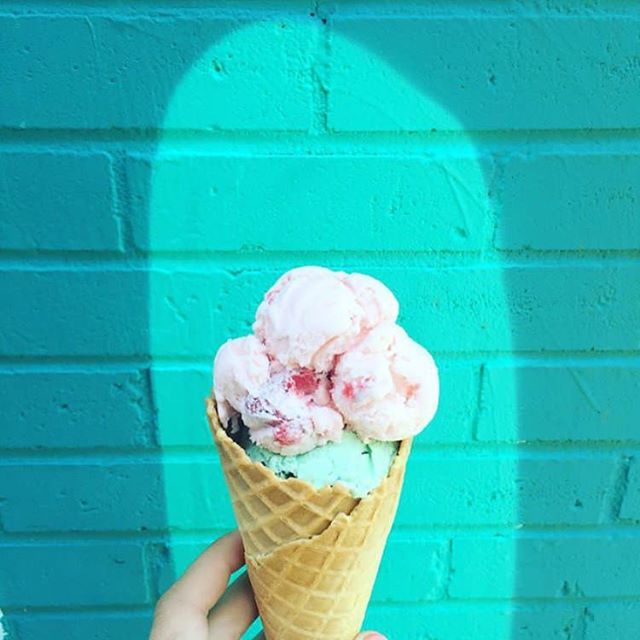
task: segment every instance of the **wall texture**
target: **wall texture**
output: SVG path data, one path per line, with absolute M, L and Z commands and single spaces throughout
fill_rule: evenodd
M 213 354 L 224 338 L 247 332 L 262 291 L 287 267 L 307 263 L 368 272 L 384 280 L 399 295 L 402 324 L 434 353 L 442 371 L 442 404 L 437 418 L 419 438 L 366 623 L 402 640 L 636 640 L 640 617 L 640 157 L 640 9 L 623 1 L 388 2 L 262 2 L 174 0 L 135 3 L 26 0 L 0 6 L 0 407 L 0 607 L 10 639 L 121 639 L 146 637 L 154 600 L 206 543 L 233 525 L 231 510 L 203 416 Z

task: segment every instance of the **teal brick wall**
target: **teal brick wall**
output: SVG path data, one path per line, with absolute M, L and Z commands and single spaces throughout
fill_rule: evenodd
M 368 612 L 367 625 L 404 640 L 636 640 L 640 623 L 640 152 L 640 8 L 621 0 L 472 2 L 371 0 L 330 2 L 160 0 L 153 2 L 25 0 L 0 6 L 0 292 L 0 609 L 11 640 L 54 638 L 114 640 L 145 637 L 156 598 L 209 541 L 233 525 L 231 507 L 202 412 L 215 350 L 225 338 L 248 332 L 260 295 L 284 269 L 307 263 L 364 271 L 382 279 L 398 294 L 403 326 L 435 354 L 442 373 L 442 402 L 436 420 L 417 440 L 400 506 Z

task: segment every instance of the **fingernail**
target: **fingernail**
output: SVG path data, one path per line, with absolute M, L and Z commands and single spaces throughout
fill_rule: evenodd
M 376 632 L 371 632 L 364 635 L 362 640 L 387 640 L 386 637 Z

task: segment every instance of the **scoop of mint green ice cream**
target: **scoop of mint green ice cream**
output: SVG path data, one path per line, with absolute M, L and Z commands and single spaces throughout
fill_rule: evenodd
M 272 470 L 275 475 L 283 478 L 296 477 L 305 481 L 318 488 L 339 483 L 348 488 L 355 497 L 362 497 L 379 485 L 388 473 L 392 461 L 398 449 L 398 442 L 371 441 L 366 444 L 350 431 L 344 430 L 341 442 L 332 442 L 298 455 L 286 456 L 278 454 L 252 443 L 247 443 L 245 450 L 250 459 L 263 464 Z

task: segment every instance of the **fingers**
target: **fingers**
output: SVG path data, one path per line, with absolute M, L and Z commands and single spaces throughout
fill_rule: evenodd
M 242 542 L 238 532 L 234 531 L 219 539 L 207 548 L 193 563 L 184 574 L 165 594 L 161 600 L 163 610 L 177 609 L 186 606 L 190 609 L 195 609 L 205 616 L 218 600 L 225 590 L 231 574 L 241 567 L 244 562 Z
M 186 607 L 180 610 L 174 609 L 168 609 L 158 606 L 154 613 L 153 625 L 150 633 L 149 640 L 207 640 L 207 625 L 206 618 L 201 615 L 197 612 Z
M 238 640 L 255 619 L 258 613 L 250 583 L 246 573 L 236 579 L 209 614 L 209 640 Z

